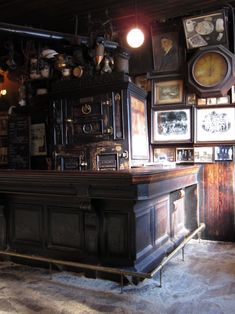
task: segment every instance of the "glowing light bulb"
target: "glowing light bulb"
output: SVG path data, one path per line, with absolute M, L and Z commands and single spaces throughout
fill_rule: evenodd
M 0 92 L 2 96 L 5 96 L 7 94 L 7 90 L 6 89 L 2 89 Z
M 143 44 L 144 40 L 144 34 L 142 30 L 138 28 L 134 28 L 130 30 L 127 35 L 127 43 L 128 43 L 130 47 L 134 48 L 138 48 Z

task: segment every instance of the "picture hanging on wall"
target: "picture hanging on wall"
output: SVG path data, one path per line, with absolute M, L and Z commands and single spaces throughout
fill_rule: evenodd
M 225 14 L 223 10 L 218 11 L 210 13 L 211 14 L 196 16 L 188 17 L 183 19 L 184 33 L 185 33 L 186 43 L 188 49 L 192 49 L 200 47 L 213 45 L 217 45 L 221 44 L 227 46 L 228 44 L 227 31 L 227 27 Z
M 213 147 L 195 147 L 194 150 L 194 162 L 197 163 L 210 163 L 214 162 L 214 158 Z
M 178 29 L 178 25 L 167 25 L 158 24 L 153 26 L 151 30 L 152 34 L 152 46 L 153 52 L 154 72 L 161 74 L 164 74 L 172 72 L 179 73 L 182 71 L 183 57 L 183 45 L 180 44 L 180 38 Z
M 152 111 L 152 142 L 157 144 L 158 143 L 164 143 L 191 142 L 191 110 L 189 109 L 182 108 L 180 109 L 162 110 L 158 110 Z
M 218 143 L 235 142 L 235 107 L 219 107 L 207 108 L 203 108 L 197 108 L 195 118 L 196 119 L 195 124 L 195 141 L 199 143 L 200 142 L 220 142 Z
M 223 146 L 216 146 L 214 147 L 215 161 L 232 161 L 233 159 L 233 146 L 231 145 L 227 146 L 221 145 Z
M 181 148 L 176 148 L 176 162 L 179 163 L 192 163 L 194 160 L 194 148 L 190 147 L 185 147 Z
M 153 153 L 154 162 L 165 162 L 163 161 L 174 162 L 175 160 L 175 148 L 173 147 L 166 147 L 162 148 L 154 148 Z
M 179 79 L 174 80 L 158 81 L 153 81 L 154 87 L 153 85 L 154 99 L 154 104 L 152 105 L 172 104 L 182 103 L 183 101 L 183 80 Z

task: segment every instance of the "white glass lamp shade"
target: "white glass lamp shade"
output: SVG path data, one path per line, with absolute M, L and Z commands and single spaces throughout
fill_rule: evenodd
M 144 40 L 144 34 L 142 30 L 138 28 L 134 28 L 130 30 L 127 35 L 127 42 L 130 47 L 134 48 L 138 48 L 143 44 Z

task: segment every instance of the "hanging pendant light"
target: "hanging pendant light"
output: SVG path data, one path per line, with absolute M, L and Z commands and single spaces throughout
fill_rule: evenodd
M 144 33 L 139 27 L 137 21 L 137 15 L 136 0 L 134 0 L 135 19 L 135 23 L 137 25 L 129 31 L 126 38 L 127 40 L 128 45 L 133 48 L 139 48 L 144 42 Z
M 144 42 L 144 34 L 142 30 L 140 28 L 136 27 L 135 27 L 128 32 L 127 37 L 127 42 L 130 47 L 135 48 L 139 48 Z

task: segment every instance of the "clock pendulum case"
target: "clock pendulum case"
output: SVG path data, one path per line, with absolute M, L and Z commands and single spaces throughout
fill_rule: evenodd
M 188 64 L 188 82 L 189 86 L 193 89 L 198 96 L 202 98 L 207 97 L 217 97 L 224 96 L 232 86 L 235 82 L 235 55 L 222 45 L 216 46 L 211 46 L 199 48 L 189 61 Z

